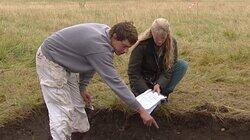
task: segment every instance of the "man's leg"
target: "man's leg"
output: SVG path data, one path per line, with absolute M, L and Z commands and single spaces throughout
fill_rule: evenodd
M 41 85 L 41 87 L 43 94 L 44 99 L 48 110 L 49 116 L 50 130 L 53 140 L 70 140 L 71 135 L 72 131 L 72 119 L 71 117 L 73 108 L 70 102 L 70 98 L 68 97 L 67 93 L 69 93 L 69 90 L 64 88 L 59 89 L 45 86 L 43 85 Z
M 173 72 L 170 83 L 166 86 L 164 94 L 168 96 L 172 91 L 173 93 L 173 91 L 176 86 L 181 80 L 184 76 L 187 70 L 188 66 L 187 62 L 183 60 L 180 59 L 176 61 L 178 62 L 174 65 Z
M 51 61 L 47 60 L 40 50 L 39 49 L 36 58 L 36 63 L 37 71 L 43 95 L 48 111 L 49 115 L 50 127 L 51 136 L 52 136 L 54 140 L 70 140 L 71 135 L 72 131 L 72 118 L 73 106 L 71 101 L 69 84 L 68 86 L 67 81 L 68 75 L 64 68 L 59 65 L 54 63 Z
M 73 125 L 72 123 L 73 132 L 80 132 L 82 133 L 88 131 L 90 127 L 86 112 L 84 106 L 85 108 L 85 104 L 81 95 L 80 94 L 79 87 L 77 79 L 77 75 L 75 73 L 71 73 L 68 82 L 68 86 L 69 84 L 71 95 L 70 93 L 72 103 L 73 105 L 73 112 L 72 117 Z

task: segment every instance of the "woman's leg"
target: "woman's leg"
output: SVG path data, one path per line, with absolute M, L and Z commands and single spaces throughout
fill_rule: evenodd
M 170 83 L 166 86 L 164 94 L 168 96 L 172 91 L 173 93 L 173 91 L 177 85 L 181 80 L 184 76 L 187 70 L 188 66 L 187 62 L 181 59 L 178 59 L 176 64 L 175 64 L 173 68 L 173 72 Z

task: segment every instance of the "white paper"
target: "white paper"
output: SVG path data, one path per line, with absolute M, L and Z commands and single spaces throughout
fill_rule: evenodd
M 167 97 L 164 96 L 155 92 L 150 89 L 148 90 L 136 97 L 137 101 L 141 104 L 144 109 L 150 114 L 157 106 L 158 105 L 161 103 L 161 100 L 165 100 Z

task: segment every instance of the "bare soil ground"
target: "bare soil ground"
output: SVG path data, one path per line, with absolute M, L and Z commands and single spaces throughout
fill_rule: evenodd
M 144 126 L 138 115 L 129 115 L 121 111 L 99 110 L 92 112 L 88 111 L 89 119 L 91 125 L 91 129 L 85 134 L 76 133 L 72 135 L 72 140 L 118 140 L 161 140 L 165 139 L 172 140 L 250 140 L 250 120 L 232 119 L 224 119 L 223 121 L 216 119 L 210 115 L 203 112 L 192 112 L 184 114 L 171 114 L 170 118 L 164 118 L 157 116 L 153 114 L 159 124 L 160 128 L 158 130 L 154 128 L 149 128 Z M 0 128 L 0 139 L 7 140 L 47 140 L 51 139 L 49 132 L 48 119 L 47 110 L 45 106 L 42 107 L 33 112 L 28 118 L 11 122 Z

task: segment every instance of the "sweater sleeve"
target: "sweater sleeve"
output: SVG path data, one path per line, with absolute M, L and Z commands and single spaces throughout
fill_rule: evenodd
M 87 55 L 86 58 L 90 64 L 94 69 L 102 78 L 106 83 L 116 94 L 119 98 L 127 104 L 134 110 L 138 110 L 141 105 L 140 104 L 136 99 L 132 92 L 130 91 L 123 81 L 122 81 L 114 67 L 113 62 L 113 55 L 110 53 L 99 53 L 95 54 Z
M 86 90 L 86 86 L 90 83 L 89 82 L 92 78 L 95 73 L 95 71 L 90 71 L 86 73 L 80 73 L 79 76 L 79 84 L 80 92 L 85 91 Z

